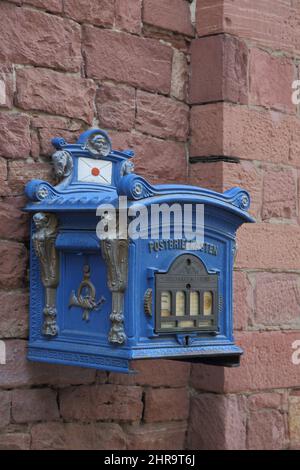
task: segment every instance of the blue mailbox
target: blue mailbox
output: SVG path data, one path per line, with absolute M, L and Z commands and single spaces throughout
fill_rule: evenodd
M 235 236 L 237 228 L 244 222 L 254 222 L 247 211 L 250 201 L 248 193 L 240 188 L 234 188 L 222 194 L 206 189 L 184 185 L 152 185 L 133 172 L 132 151 L 113 151 L 108 135 L 100 129 L 92 129 L 83 133 L 75 144 L 69 144 L 60 138 L 54 138 L 52 142 L 56 150 L 51 158 L 58 183 L 55 187 L 45 181 L 35 180 L 28 183 L 25 190 L 29 201 L 25 209 L 32 214 L 30 260 L 30 334 L 28 356 L 29 360 L 88 367 L 121 372 L 131 372 L 130 360 L 153 358 L 167 358 L 227 366 L 238 365 L 242 350 L 234 344 L 232 310 L 232 281 L 234 260 L 236 249 Z M 202 237 L 193 238 L 198 229 Z

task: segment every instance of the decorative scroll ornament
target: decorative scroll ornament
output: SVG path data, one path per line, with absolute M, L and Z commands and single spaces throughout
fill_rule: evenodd
M 56 320 L 57 316 L 56 303 L 56 291 L 59 281 L 59 258 L 58 253 L 55 247 L 55 242 L 57 234 L 57 226 L 58 224 L 56 216 L 54 214 L 39 212 L 32 217 L 36 227 L 36 232 L 32 235 L 33 244 L 35 252 L 40 262 L 42 283 L 45 289 L 45 305 L 43 311 L 43 320 L 42 333 L 46 336 L 52 337 L 58 335 L 58 328 Z
M 125 195 L 131 200 L 139 200 L 143 198 L 151 197 L 151 196 L 155 195 L 155 188 L 142 177 L 131 172 L 127 171 L 121 179 L 117 190 L 120 195 Z
M 69 308 L 73 306 L 80 307 L 83 309 L 82 319 L 88 322 L 90 318 L 91 311 L 96 310 L 100 310 L 101 306 L 106 300 L 103 296 L 96 302 L 96 291 L 95 287 L 90 280 L 90 267 L 86 264 L 83 269 L 84 273 L 82 282 L 80 284 L 76 295 L 74 289 L 72 292 L 70 297 Z
M 124 316 L 123 312 L 124 296 L 124 292 L 127 286 L 128 264 L 128 240 L 116 239 L 102 239 L 101 244 L 102 254 L 107 266 L 108 276 L 108 286 L 112 294 L 112 311 L 110 315 L 111 327 L 108 338 L 110 342 L 118 345 L 125 343 L 126 339 L 126 335 L 124 329 Z
M 55 176 L 59 179 L 65 178 L 71 174 L 73 169 L 73 160 L 70 154 L 65 150 L 57 150 L 52 156 L 52 160 L 54 168 Z
M 246 211 L 247 210 L 249 209 L 250 205 L 250 199 L 249 195 L 246 191 L 242 190 L 240 190 L 237 194 L 237 196 L 233 199 L 232 204 L 241 209 Z

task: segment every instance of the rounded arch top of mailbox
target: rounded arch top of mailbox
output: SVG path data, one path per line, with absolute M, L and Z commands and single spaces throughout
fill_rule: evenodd
M 26 183 L 25 192 L 29 200 L 24 210 L 31 212 L 45 210 L 49 212 L 70 211 L 94 211 L 100 204 L 107 203 L 116 205 L 118 200 L 119 196 L 127 196 L 130 205 L 143 201 L 144 204 L 183 201 L 201 203 L 217 207 L 235 214 L 245 222 L 254 222 L 253 218 L 247 212 L 250 206 L 250 197 L 247 191 L 237 187 L 220 193 L 204 188 L 194 186 L 175 184 L 152 185 L 145 179 L 134 172 L 134 165 L 132 161 L 135 152 L 130 149 L 121 151 L 113 150 L 110 137 L 104 130 L 93 128 L 82 133 L 75 144 L 67 143 L 63 138 L 55 137 L 51 140 L 55 150 L 52 156 L 55 184 L 36 179 Z

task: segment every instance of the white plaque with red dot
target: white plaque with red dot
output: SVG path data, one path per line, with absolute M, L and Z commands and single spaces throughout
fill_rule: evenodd
M 95 183 L 107 185 L 111 185 L 112 173 L 112 162 L 105 160 L 98 160 L 87 158 L 82 157 L 78 159 L 78 181 Z

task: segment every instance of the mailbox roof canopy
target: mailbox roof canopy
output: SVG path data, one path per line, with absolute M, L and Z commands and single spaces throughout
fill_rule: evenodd
M 255 222 L 247 211 L 250 205 L 250 197 L 247 191 L 237 187 L 221 193 L 207 189 L 194 186 L 172 184 L 158 185 L 152 185 L 142 177 L 133 172 L 134 167 L 131 159 L 134 155 L 133 150 L 116 151 L 112 149 L 110 138 L 105 131 L 98 129 L 91 129 L 81 134 L 76 144 L 69 144 L 62 138 L 52 138 L 52 143 L 56 150 L 52 157 L 53 166 L 59 183 L 54 186 L 46 181 L 38 180 L 33 180 L 26 184 L 25 192 L 29 200 L 24 210 L 31 212 L 41 211 L 56 212 L 66 212 L 95 211 L 100 204 L 107 204 L 118 205 L 118 196 L 127 196 L 129 204 L 142 203 L 146 205 L 178 202 L 183 203 L 197 203 L 215 207 L 231 213 L 240 219 L 239 225 L 244 222 Z

